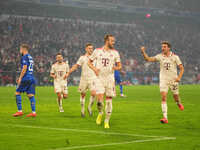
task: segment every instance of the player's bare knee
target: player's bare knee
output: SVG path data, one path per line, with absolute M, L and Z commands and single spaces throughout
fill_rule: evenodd
M 96 92 L 95 91 L 91 91 L 91 96 L 95 97 L 96 96 Z
M 99 101 L 103 101 L 104 95 L 105 94 L 98 94 L 97 97 L 98 102 Z
M 167 97 L 165 96 L 167 95 L 162 95 L 162 101 L 165 102 L 166 102 Z
M 27 94 L 27 95 L 29 98 L 34 96 L 34 94 Z
M 178 99 L 179 97 L 179 95 L 177 94 L 173 94 L 174 99 Z
M 15 92 L 15 96 L 18 95 L 22 94 L 19 92 Z
M 62 98 L 61 93 L 57 93 L 58 98 L 61 99 Z
M 106 96 L 106 100 L 112 100 L 112 97 L 110 96 Z
M 84 98 L 86 95 L 86 93 L 81 93 L 81 97 Z
M 68 95 L 67 94 L 63 94 L 63 98 L 66 99 L 68 98 Z

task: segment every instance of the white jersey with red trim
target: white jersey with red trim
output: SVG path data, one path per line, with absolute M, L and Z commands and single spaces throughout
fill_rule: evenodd
M 164 55 L 161 53 L 153 57 L 156 59 L 156 60 L 160 62 L 160 81 L 166 80 L 168 81 L 172 81 L 176 79 L 178 75 L 177 74 L 177 66 L 181 65 L 182 63 L 179 57 L 180 56 L 175 55 L 174 53 L 170 52 L 170 55 L 168 57 Z
M 68 71 L 69 73 L 69 67 L 68 62 L 63 62 L 62 64 L 56 63 L 52 65 L 50 73 L 54 73 L 56 76 L 55 80 L 54 78 L 54 83 L 57 82 L 55 83 L 60 82 L 67 82 L 67 80 L 64 80 L 64 76 Z
M 82 56 L 78 59 L 77 64 L 82 67 L 81 78 L 84 79 L 90 79 L 88 80 L 95 78 L 96 78 L 96 76 L 93 70 L 88 66 L 89 56 L 84 55 Z
M 119 51 L 113 50 L 104 50 L 104 47 L 100 48 L 95 49 L 93 53 L 90 57 L 91 60 L 96 62 L 95 63 L 94 66 L 98 69 L 100 70 L 99 75 L 99 77 L 104 77 L 102 78 L 110 77 L 114 77 L 114 72 L 113 68 L 117 62 L 120 62 L 120 56 L 118 52 Z

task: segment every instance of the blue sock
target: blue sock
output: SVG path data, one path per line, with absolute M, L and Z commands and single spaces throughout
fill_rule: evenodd
M 123 94 L 123 87 L 124 86 L 120 85 L 120 93 Z
M 30 97 L 29 98 L 31 104 L 32 112 L 35 112 L 35 105 L 36 101 L 34 96 Z
M 21 95 L 16 95 L 16 102 L 18 110 L 18 111 L 22 111 L 21 97 Z

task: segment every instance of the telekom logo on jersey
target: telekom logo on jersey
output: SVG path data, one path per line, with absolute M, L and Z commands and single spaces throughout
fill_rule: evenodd
M 106 67 L 109 63 L 109 59 L 107 58 L 102 58 L 102 62 L 103 66 L 105 66 Z
M 170 63 L 164 63 L 164 68 L 167 70 L 171 69 L 170 68 Z

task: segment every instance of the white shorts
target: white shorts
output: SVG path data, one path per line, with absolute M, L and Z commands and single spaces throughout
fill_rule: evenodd
M 173 94 L 179 94 L 179 86 L 178 82 L 172 81 L 168 81 L 162 80 L 164 81 L 160 81 L 160 92 L 164 92 L 168 93 L 169 88 L 171 90 Z
M 115 97 L 116 95 L 115 84 L 114 77 L 112 78 L 107 77 L 109 78 L 103 78 L 99 77 L 99 82 L 100 80 L 99 84 L 97 81 L 97 86 L 96 93 L 99 94 L 104 94 L 109 97 Z
M 97 79 L 81 79 L 80 81 L 79 88 L 79 92 L 82 93 L 86 93 L 88 89 L 89 90 L 92 91 L 96 91 L 96 81 L 95 80 Z
M 68 94 L 68 90 L 67 83 L 66 81 L 64 82 L 54 82 L 54 87 L 55 93 L 59 93 Z

